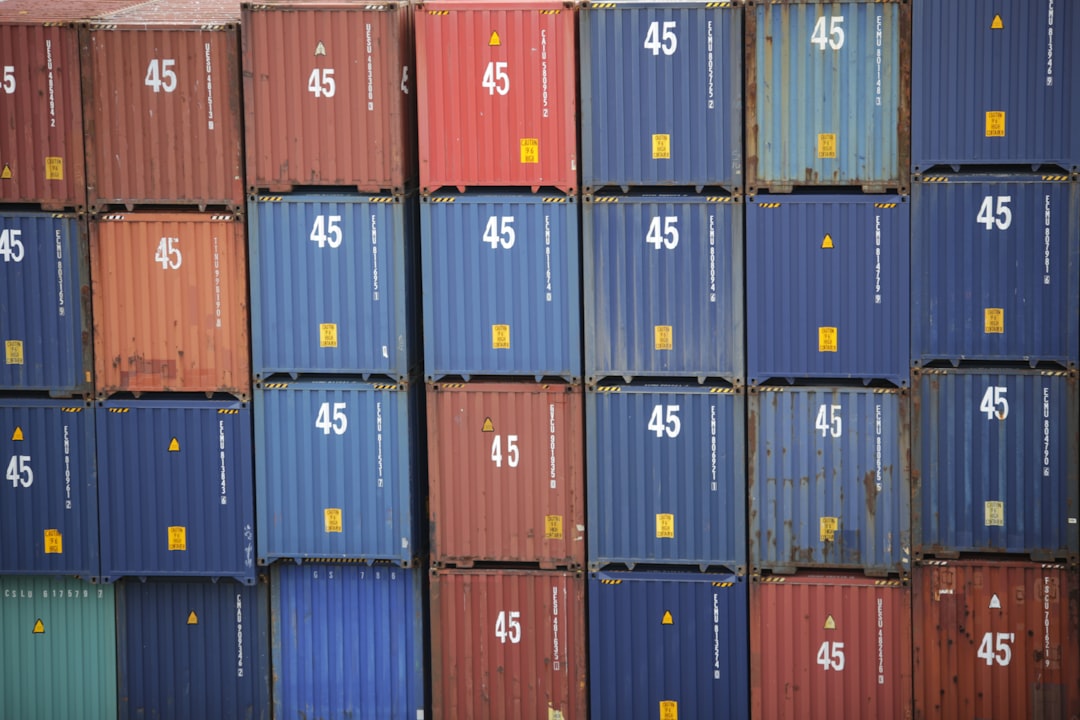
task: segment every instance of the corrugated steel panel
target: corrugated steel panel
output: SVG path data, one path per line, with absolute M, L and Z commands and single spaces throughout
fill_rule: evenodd
M 1080 404 L 1075 373 L 1006 370 L 924 370 L 916 372 L 918 387 L 913 404 L 913 535 L 917 560 L 924 555 L 951 556 L 958 552 L 1000 552 L 1029 554 L 1033 559 L 1075 558 L 1080 551 L 1078 481 L 1080 474 Z
M 418 247 L 415 196 L 291 195 L 287 196 L 258 196 L 249 206 L 253 355 L 256 380 L 276 372 L 381 374 L 403 380 L 418 361 L 420 340 Z
M 87 720 L 115 720 L 117 712 L 115 597 L 113 588 L 62 578 L 0 576 L 0 635 L 4 640 L 0 647 L 0 718 L 11 720 L 58 718 L 81 718 Z
M 273 568 L 271 590 L 274 718 L 289 718 L 423 720 L 428 706 L 424 647 L 426 614 L 422 592 L 423 573 L 395 568 L 327 565 L 296 566 L 285 564 Z
M 782 202 L 767 202 L 764 197 L 751 198 L 747 210 L 747 361 L 749 382 L 754 385 L 772 379 L 815 378 L 882 379 L 906 388 L 909 375 L 909 330 L 910 216 L 906 197 L 891 195 L 828 195 L 785 198 Z
M 583 567 L 585 562 L 585 505 L 582 389 L 578 386 L 519 383 L 444 383 L 427 385 L 429 510 L 433 564 L 467 567 L 478 561 L 539 563 L 542 567 Z
M 665 1 L 584 4 L 580 16 L 582 172 L 585 193 L 603 186 L 657 185 L 720 186 L 741 193 L 743 182 L 742 133 L 743 29 L 742 8 L 730 3 Z
M 769 720 L 776 718 L 878 718 L 882 720 L 906 720 L 912 717 L 912 687 L 911 590 L 899 580 L 875 580 L 850 576 L 802 574 L 790 577 L 772 576 L 751 583 L 750 601 L 751 718 Z
M 431 586 L 433 704 L 435 717 L 441 720 L 499 720 L 503 718 L 560 718 L 564 720 L 584 720 L 587 716 L 584 580 L 580 573 L 509 570 L 464 570 L 433 572 Z
M 421 471 L 422 389 L 415 386 L 322 380 L 264 384 L 257 392 L 255 412 L 258 555 L 260 565 L 282 558 L 393 560 L 408 566 L 423 550 L 423 538 L 418 528 L 424 491 Z
M 906 66 L 910 45 L 911 10 L 906 0 L 854 0 L 831 2 L 770 0 L 756 3 L 746 12 L 747 191 L 790 191 L 793 186 L 861 186 L 865 192 L 907 191 L 910 150 L 910 71 Z
M 949 561 L 914 568 L 914 652 L 916 717 L 921 719 L 984 718 L 1022 718 L 1044 720 L 1080 717 L 1080 634 L 1077 623 L 1080 583 L 1077 574 L 1063 566 L 1014 562 Z
M 446 375 L 496 374 L 534 376 L 561 376 L 573 381 L 581 377 L 578 209 L 574 199 L 559 195 L 449 195 L 424 199 L 421 205 L 421 237 L 423 281 L 425 372 L 431 381 Z
M 7 390 L 40 390 L 55 395 L 89 395 L 93 392 L 89 262 L 84 221 L 72 214 L 18 213 L 0 213 L 0 315 L 0 340 L 4 345 L 4 362 L 0 367 L 0 388 Z
M 908 573 L 910 565 L 909 405 L 907 391 L 800 387 L 801 388 L 752 388 L 748 402 L 750 561 L 755 568 L 786 571 L 799 567 L 832 567 L 865 570 L 867 574 Z
M 1080 141 L 1075 130 L 1080 121 L 1080 56 L 1076 47 L 1080 32 L 1080 8 L 1072 1 L 995 0 L 991 3 L 984 0 L 913 0 L 912 61 L 912 159 L 914 172 L 924 172 L 937 165 L 1055 164 L 1075 173 L 1080 167 Z
M 589 565 L 594 569 L 613 563 L 627 565 L 661 563 L 724 567 L 741 574 L 746 566 L 745 397 L 741 390 L 694 386 L 608 386 L 586 394 L 586 419 Z
M 451 186 L 463 192 L 466 186 L 529 187 L 553 187 L 571 195 L 577 190 L 576 67 L 575 10 L 561 0 L 428 0 L 416 8 L 416 32 L 420 183 L 423 194 Z
M 584 207 L 584 291 L 586 374 L 589 383 L 614 375 L 628 382 L 636 376 L 719 378 L 741 384 L 745 376 L 743 334 L 743 204 L 728 197 L 666 196 L 631 197 L 601 196 L 587 198 Z
M 970 360 L 1052 362 L 1075 368 L 1080 354 L 1080 182 L 1056 182 L 1069 176 L 1013 175 L 925 177 L 914 183 L 912 201 L 912 356 L 914 365 L 940 360 Z
M 146 582 L 128 580 L 117 585 L 119 718 L 232 718 L 247 720 L 270 720 L 269 611 L 267 583 L 252 587 L 206 581 L 153 580 Z
M 655 572 L 645 573 L 594 573 L 589 582 L 590 710 L 593 718 L 654 720 L 658 717 L 706 718 L 740 720 L 749 716 L 749 668 L 746 661 L 749 617 L 746 580 L 732 575 L 708 575 Z
M 98 404 L 97 417 L 102 574 L 107 582 L 123 576 L 193 576 L 232 577 L 251 585 L 255 579 L 254 521 L 250 408 L 246 404 L 228 401 L 160 400 L 110 400 Z
M 101 216 L 91 223 L 91 259 L 93 279 L 95 362 L 98 397 L 104 397 L 119 391 L 146 392 L 162 391 L 227 392 L 246 399 L 250 390 L 250 367 L 245 247 L 243 225 L 236 216 L 189 213 L 136 213 Z
M 387 0 L 378 3 L 298 0 L 263 0 L 243 5 L 242 27 L 248 187 L 287 191 L 298 185 L 353 186 L 362 192 L 401 191 L 416 178 L 416 112 L 412 9 L 408 2 Z
M 1 398 L 0 403 L 0 467 L 4 468 L 5 480 L 0 487 L 0 574 L 69 574 L 96 579 L 99 574 L 98 502 L 93 411 L 83 402 L 22 398 Z

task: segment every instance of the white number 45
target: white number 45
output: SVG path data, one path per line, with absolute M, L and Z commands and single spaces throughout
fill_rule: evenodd
M 843 671 L 845 666 L 845 655 L 843 651 L 844 643 L 840 642 L 831 642 L 827 641 L 823 642 L 817 654 L 817 664 L 821 665 L 826 671 L 830 670 Z
M 977 223 L 982 224 L 985 230 L 993 230 L 995 226 L 1000 230 L 1006 230 L 1011 226 L 1012 214 L 1008 205 L 1011 201 L 1011 196 L 997 196 L 995 205 L 995 196 L 985 196 L 976 219 Z
M 325 402 L 320 406 L 315 423 L 315 427 L 322 430 L 325 435 L 329 435 L 332 430 L 334 434 L 341 435 L 345 433 L 347 426 L 347 416 L 345 415 L 346 403 L 342 402 L 335 402 L 332 406 L 332 419 L 331 416 L 331 403 Z
M 995 663 L 1001 666 L 1008 666 L 1011 661 L 1012 652 L 1009 643 L 1014 641 L 1015 635 L 1011 633 L 996 633 L 986 632 L 977 651 L 977 656 L 985 661 L 989 667 Z
M 150 60 L 144 80 L 144 84 L 152 88 L 155 93 L 163 91 L 167 93 L 174 92 L 177 86 L 177 76 L 173 68 L 176 63 L 175 59 L 160 59 L 155 58 Z
M 520 615 L 520 611 L 500 611 L 497 617 L 495 628 L 495 635 L 504 645 L 508 640 L 513 644 L 519 643 L 521 639 L 521 626 L 519 621 Z
M 680 405 L 669 405 L 665 406 L 659 404 L 654 406 L 646 429 L 654 432 L 658 438 L 662 438 L 665 434 L 670 438 L 674 438 L 679 435 L 681 428 L 681 422 L 678 416 Z
M 1008 415 L 1009 410 L 1009 406 L 1005 396 L 1008 388 L 999 386 L 989 386 L 983 396 L 979 407 L 980 411 L 986 414 L 988 420 L 992 420 L 996 417 L 999 420 L 1005 420 Z
M 663 21 L 661 34 L 660 22 L 653 22 L 649 25 L 643 45 L 644 49 L 651 50 L 653 55 L 657 56 L 661 51 L 666 55 L 670 56 L 675 53 L 677 46 L 677 37 L 675 33 L 676 21 Z
M 844 16 L 834 16 L 828 18 L 828 34 L 826 34 L 826 16 L 821 16 L 817 21 L 811 36 L 810 42 L 819 46 L 819 49 L 823 51 L 828 47 L 834 50 L 838 50 L 843 46 L 845 39 L 845 35 L 842 25 L 844 21 Z

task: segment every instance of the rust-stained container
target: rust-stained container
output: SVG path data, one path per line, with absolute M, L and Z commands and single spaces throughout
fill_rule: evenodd
M 429 508 L 433 564 L 467 567 L 481 561 L 535 563 L 546 568 L 582 568 L 585 558 L 583 399 L 580 385 L 505 383 L 432 383 L 427 386 L 429 469 Z
M 577 188 L 576 79 L 575 11 L 572 3 L 561 0 L 430 0 L 416 6 L 416 30 L 420 192 L 428 194 L 442 187 L 455 187 L 462 193 L 466 187 L 552 187 L 572 195 Z
M 238 27 L 240 15 L 239 0 L 154 0 L 111 14 L 99 15 L 84 28 L 82 39 L 82 68 L 88 205 L 95 212 L 110 206 L 132 207 L 145 204 L 225 206 L 239 212 L 244 206 L 241 122 L 241 83 Z
M 431 605 L 433 709 L 436 720 L 506 720 L 512 718 L 543 718 L 565 720 L 585 720 L 587 716 L 584 580 L 582 573 L 514 570 L 433 570 L 430 593 Z
M 1078 614 L 1080 606 L 1080 579 L 1075 571 L 1053 563 L 963 561 L 940 561 L 914 567 L 914 659 L 915 715 L 916 719 L 967 720 L 981 719 L 1076 720 L 1080 715 L 1080 638 L 1078 634 Z
M 912 713 L 911 591 L 902 580 L 877 580 L 847 575 L 802 574 L 791 576 L 770 576 L 755 579 L 751 586 L 750 613 L 751 717 L 757 720 L 852 718 L 874 718 L 878 720 L 910 720 Z
M 250 390 L 250 364 L 244 227 L 235 215 L 193 213 L 137 213 L 105 215 L 91 221 L 91 256 L 96 378 L 99 398 L 118 392 L 184 391 L 189 392 L 226 392 L 246 400 Z
M 288 193 L 296 186 L 350 186 L 364 193 L 387 191 L 401 192 L 416 176 L 416 100 L 412 23 L 413 12 L 408 1 L 388 0 L 377 3 L 352 0 L 262 0 L 242 4 L 242 38 L 247 180 L 249 188 Z

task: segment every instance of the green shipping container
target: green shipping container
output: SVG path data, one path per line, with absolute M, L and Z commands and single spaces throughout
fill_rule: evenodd
M 57 718 L 79 718 L 83 720 L 114 720 L 117 716 L 115 597 L 112 585 L 91 585 L 74 579 L 30 576 L 1 576 L 0 581 L 0 720 L 53 720 Z

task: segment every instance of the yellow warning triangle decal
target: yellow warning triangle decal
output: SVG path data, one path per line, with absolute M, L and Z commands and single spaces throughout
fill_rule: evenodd
M 17 426 L 14 431 L 12 437 L 12 441 L 24 441 L 24 435 L 22 430 L 20 426 Z
M 673 625 L 673 617 L 670 611 L 665 611 L 662 618 L 662 625 Z
M 43 622 L 39 617 L 36 621 L 33 627 L 33 634 L 44 634 L 45 632 Z
M 493 31 L 490 37 L 489 42 L 489 46 L 494 47 L 501 46 L 501 41 L 500 37 L 496 31 Z
M 193 611 L 191 611 L 187 619 L 187 625 L 198 625 L 198 619 L 196 613 Z
M 996 13 L 991 24 L 991 29 L 995 29 L 998 30 L 1003 29 L 1003 22 L 1001 16 Z
M 12 179 L 13 175 L 10 165 L 5 163 L 1 172 L 0 170 L 0 179 Z
M 484 421 L 482 428 L 482 432 L 489 433 L 494 431 L 493 423 L 490 417 L 486 417 Z
M 833 241 L 830 234 L 827 233 L 824 237 L 821 247 L 823 249 L 833 249 L 834 247 Z
M 836 625 L 834 619 L 831 615 L 828 615 L 824 625 L 824 629 L 831 630 L 835 629 Z
M 168 452 L 180 452 L 180 447 L 177 438 L 173 437 L 168 447 Z
M 324 44 L 320 41 L 317 45 L 314 54 L 316 56 L 326 56 L 326 50 Z

